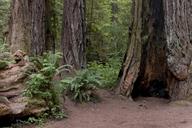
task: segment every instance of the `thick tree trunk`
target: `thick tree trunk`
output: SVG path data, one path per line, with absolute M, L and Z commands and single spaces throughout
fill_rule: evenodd
M 167 63 L 169 71 L 167 80 L 168 86 L 170 90 L 170 95 L 175 99 L 182 99 L 182 98 L 190 96 L 192 93 L 192 73 L 190 67 L 192 59 L 192 1 L 188 0 L 179 0 L 181 1 L 170 0 L 168 1 L 164 0 L 165 22 L 166 39 L 167 45 Z
M 46 28 L 49 28 L 48 24 L 46 24 L 46 19 L 48 14 L 46 12 L 50 6 L 47 6 L 48 4 L 46 0 L 13 0 L 12 3 L 12 10 L 9 29 L 9 43 L 11 47 L 11 52 L 13 53 L 18 50 L 20 49 L 26 52 L 27 54 L 32 55 L 42 55 L 45 50 L 49 50 L 51 48 L 46 47 L 46 38 L 48 34 L 47 33 Z
M 192 83 L 191 85 L 192 80 L 190 71 L 190 67 L 192 56 L 192 48 L 191 41 L 192 37 L 191 33 L 192 20 L 191 15 L 192 2 L 185 0 L 180 1 L 170 0 L 134 0 L 133 3 L 133 14 L 134 20 L 133 20 L 130 44 L 129 49 L 127 53 L 126 59 L 122 69 L 121 78 L 119 89 L 120 93 L 128 96 L 132 95 L 138 95 L 150 96 L 169 95 L 165 93 L 167 92 L 172 99 L 182 99 L 187 97 L 192 94 Z M 161 90 L 164 89 L 164 92 Z
M 31 8 L 28 0 L 13 0 L 12 2 L 12 6 L 11 17 L 9 25 L 9 33 L 8 38 L 10 46 L 11 52 L 13 53 L 19 49 L 20 49 L 28 53 L 30 52 L 31 37 L 30 30 L 31 29 L 30 26 L 31 22 L 30 18 L 31 18 L 30 8 Z
M 85 51 L 85 4 L 84 0 L 64 0 L 64 5 L 63 24 L 63 28 L 61 46 L 62 44 L 63 58 L 63 63 L 66 64 L 72 65 L 75 69 L 79 69 L 84 67 L 86 62 Z

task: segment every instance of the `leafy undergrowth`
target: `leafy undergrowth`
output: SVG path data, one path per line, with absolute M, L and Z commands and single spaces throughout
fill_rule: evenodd
M 88 68 L 89 71 L 93 73 L 92 74 L 97 76 L 97 78 L 98 76 L 101 83 L 99 86 L 99 88 L 110 89 L 108 88 L 113 88 L 116 84 L 116 83 L 118 76 L 121 65 L 121 61 L 118 59 L 110 59 L 108 63 L 102 64 L 95 62 L 93 62 L 89 63 Z
M 31 60 L 34 64 L 36 68 L 36 71 L 29 73 L 29 78 L 26 83 L 27 84 L 27 88 L 24 93 L 24 95 L 32 99 L 44 99 L 42 100 L 46 101 L 46 106 L 48 107 L 48 111 L 36 117 L 31 117 L 26 121 L 19 121 L 23 123 L 28 123 L 43 124 L 44 121 L 48 118 L 61 119 L 66 117 L 66 115 L 63 110 L 59 107 L 60 103 L 59 98 L 60 93 L 58 92 L 56 88 L 57 88 L 59 81 L 54 79 L 55 76 L 59 74 L 63 70 L 64 66 L 59 66 L 59 61 L 61 57 L 61 54 L 59 53 L 54 54 L 50 53 L 46 53 L 48 54 L 45 54 L 41 57 L 36 57 Z
M 61 86 L 63 89 L 64 93 L 69 96 L 72 100 L 82 103 L 82 102 L 86 102 L 91 101 L 97 97 L 97 96 L 95 92 L 97 88 L 97 86 L 101 85 L 101 84 L 97 76 L 92 74 L 93 73 L 88 70 L 85 70 L 77 72 L 76 73 L 75 77 L 73 77 L 65 78 L 65 79 L 61 81 Z
M 103 64 L 99 64 L 95 62 L 93 62 L 89 64 L 87 69 L 80 71 L 76 71 L 75 76 L 71 77 L 64 78 L 61 82 L 60 86 L 62 89 L 63 93 L 67 95 L 73 100 L 80 103 L 85 102 L 94 101 L 98 99 L 99 98 L 96 92 L 97 89 L 99 88 L 106 89 L 113 88 L 116 82 L 119 71 L 120 65 L 121 64 L 117 61 L 113 60 L 111 63 Z
M 47 107 L 48 105 L 49 110 L 42 114 L 38 116 L 30 117 L 26 120 L 18 121 L 20 125 L 21 124 L 35 124 L 43 127 L 44 122 L 48 119 L 61 119 L 66 117 L 65 112 L 59 107 L 60 103 L 59 99 L 62 95 L 66 95 L 70 97 L 74 101 L 79 103 L 86 102 L 95 101 L 99 99 L 97 92 L 97 88 L 103 88 L 108 89 L 114 87 L 119 71 L 120 66 L 120 62 L 116 60 L 113 60 L 108 63 L 104 64 L 100 64 L 95 62 L 89 63 L 88 68 L 80 71 L 73 71 L 73 77 L 65 77 L 61 80 L 55 80 L 54 78 L 59 74 L 64 71 L 68 70 L 70 66 L 59 66 L 60 59 L 61 57 L 60 53 L 52 54 L 53 53 L 48 53 L 40 57 L 33 58 L 32 60 L 37 70 L 29 74 L 29 78 L 27 82 L 27 88 L 24 94 L 29 97 L 35 99 L 44 99 L 46 102 Z

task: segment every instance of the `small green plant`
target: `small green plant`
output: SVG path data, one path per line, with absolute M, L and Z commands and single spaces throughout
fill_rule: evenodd
M 41 125 L 45 122 L 44 118 L 41 117 L 37 118 L 33 117 L 29 117 L 27 121 L 27 123 L 32 124 Z
M 51 96 L 50 92 L 49 91 L 50 89 L 49 88 L 50 84 L 49 86 L 49 80 L 47 80 L 43 74 L 39 73 L 35 74 L 30 75 L 29 81 L 27 81 L 28 88 L 27 89 L 25 92 L 26 95 L 31 98 L 35 97 L 36 98 L 41 98 L 45 99 L 48 98 L 48 100 Z
M 59 120 L 65 118 L 67 118 L 66 114 L 63 110 L 59 110 L 61 109 L 57 106 L 53 107 L 52 107 L 50 112 L 52 117 L 55 119 Z
M 37 125 L 37 128 L 43 128 L 45 121 L 46 123 L 46 117 L 47 119 L 48 115 L 49 114 L 45 113 L 37 117 L 30 117 L 25 120 L 18 120 L 17 119 L 16 124 L 12 124 L 12 127 L 14 128 L 18 128 L 23 127 L 23 126 L 32 124 Z
M 54 77 L 57 71 L 58 65 L 58 59 L 60 58 L 59 54 L 58 54 L 46 53 L 48 54 L 44 54 L 44 56 L 35 58 L 33 58 L 33 62 L 37 68 L 37 72 L 34 73 L 29 76 L 29 80 L 27 82 L 28 87 L 25 92 L 25 95 L 31 98 L 35 97 L 36 98 L 41 98 L 48 102 L 48 107 L 52 106 L 56 104 L 58 104 L 56 93 L 54 87 L 52 83 Z
M 38 70 L 30 75 L 29 74 L 29 78 L 27 82 L 26 82 L 28 86 L 24 94 L 29 97 L 31 98 L 40 99 L 44 99 L 46 102 L 46 104 L 49 108 L 49 115 L 57 118 L 64 117 L 59 110 L 59 106 L 58 108 L 59 102 L 59 98 L 57 90 L 56 92 L 56 87 L 54 78 L 56 74 L 57 74 L 62 70 L 64 66 L 60 67 L 59 66 L 59 60 L 61 57 L 60 53 L 52 54 L 53 53 L 48 53 L 46 54 L 45 54 L 41 57 L 32 58 L 32 61 L 35 65 L 37 69 Z
M 96 96 L 95 90 L 96 92 L 96 86 L 101 85 L 101 84 L 97 76 L 92 74 L 92 73 L 87 70 L 84 70 L 82 71 L 77 72 L 76 76 L 72 78 L 67 78 L 61 81 L 61 86 L 62 86 L 64 91 L 74 100 L 78 102 L 87 102 L 92 100 L 97 97 Z

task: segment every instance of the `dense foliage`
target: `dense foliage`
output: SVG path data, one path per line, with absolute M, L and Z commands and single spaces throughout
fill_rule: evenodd
M 36 68 L 35 72 L 30 72 L 28 81 L 26 82 L 27 88 L 25 91 L 25 95 L 31 98 L 39 100 L 42 99 L 46 101 L 46 104 L 49 108 L 49 112 L 44 114 L 37 118 L 30 117 L 28 121 L 30 123 L 42 123 L 47 116 L 51 115 L 57 118 L 62 118 L 65 116 L 59 109 L 59 95 L 62 93 L 66 94 L 75 101 L 80 102 L 86 102 L 95 100 L 95 98 L 98 98 L 96 93 L 97 89 L 102 88 L 109 89 L 113 88 L 116 83 L 117 78 L 124 54 L 127 47 L 128 37 L 128 28 L 130 21 L 130 16 L 131 0 L 86 0 L 86 39 L 87 47 L 86 51 L 87 63 L 87 68 L 83 70 L 73 72 L 71 77 L 62 76 L 62 81 L 57 75 L 64 71 L 68 71 L 69 70 L 64 68 L 69 67 L 68 65 L 61 66 L 60 59 L 62 56 L 58 53 L 54 54 L 49 52 L 41 56 L 36 57 L 31 60 L 34 64 Z M 63 0 L 49 0 L 49 5 L 45 5 L 50 7 L 49 12 L 45 20 L 47 26 L 46 31 L 50 31 L 52 36 L 54 39 L 55 47 L 54 51 L 61 51 L 60 43 L 61 41 L 62 23 L 65 18 L 63 15 Z M 10 11 L 10 6 L 11 0 L 0 0 L 0 53 L 8 51 L 8 45 L 7 41 L 8 33 L 8 26 Z
M 94 1 L 96 0 L 86 0 L 86 10 L 87 32 L 87 55 L 88 61 L 99 61 L 104 63 L 108 62 L 108 58 L 120 57 L 122 58 L 126 49 L 128 40 L 128 28 L 130 21 L 130 16 L 131 0 L 100 0 Z M 56 46 L 57 50 L 60 50 L 60 44 L 62 24 L 63 4 L 63 0 L 52 0 L 50 6 L 52 6 L 50 13 L 51 21 L 46 22 L 51 26 L 50 28 L 53 33 L 55 37 Z M 0 51 L 5 49 L 6 36 L 8 25 L 9 13 L 10 5 L 10 0 L 4 0 L 0 2 Z
M 65 77 L 61 82 L 60 87 L 62 91 L 63 89 L 64 94 L 66 94 L 75 101 L 80 102 L 86 102 L 96 100 L 98 97 L 96 93 L 97 89 L 101 88 L 102 89 L 109 89 L 113 88 L 116 82 L 119 71 L 120 64 L 119 61 L 115 60 L 110 60 L 110 63 L 105 64 L 105 65 L 97 63 L 96 61 L 89 64 L 87 69 L 80 71 L 76 71 L 75 76 L 73 73 L 73 77 Z
M 110 59 L 108 63 L 104 64 L 99 63 L 95 61 L 90 63 L 89 62 L 88 69 L 91 73 L 92 71 L 92 74 L 97 76 L 98 78 L 99 76 L 99 80 L 101 84 L 100 84 L 99 88 L 111 89 L 115 86 L 117 79 L 119 73 L 120 67 L 121 64 L 119 59 Z
M 131 0 L 87 0 L 87 19 L 88 47 L 87 56 L 89 61 L 93 61 L 96 60 L 102 62 L 107 62 L 109 57 L 110 58 L 118 57 L 122 58 L 125 52 L 127 46 L 128 38 L 128 27 L 130 22 L 130 16 Z
M 87 51 L 88 69 L 77 74 L 75 78 L 68 80 L 68 84 L 72 85 L 70 90 L 75 91 L 74 84 L 78 84 L 78 89 L 84 86 L 94 85 L 100 88 L 111 88 L 115 83 L 117 78 L 121 63 L 125 50 L 127 46 L 128 38 L 128 28 L 130 21 L 130 14 L 131 0 L 86 0 L 87 41 Z M 52 101 L 55 96 L 54 92 L 50 92 L 53 84 L 53 78 L 56 72 L 59 65 L 52 61 L 58 57 L 53 57 L 53 54 L 48 54 L 45 56 L 36 58 L 36 66 L 39 68 L 37 73 L 31 74 L 28 83 L 29 87 L 26 93 L 28 95 L 31 97 L 40 97 L 50 101 Z M 63 0 L 52 0 L 49 6 L 51 6 L 50 11 L 51 21 L 47 21 L 55 37 L 56 47 L 57 51 L 61 49 L 59 48 L 62 28 L 63 10 Z M 7 51 L 6 42 L 7 35 L 4 34 L 8 32 L 7 31 L 8 21 L 10 5 L 10 0 L 4 0 L 0 2 L 0 52 Z M 82 99 L 82 96 L 78 95 L 76 98 Z M 93 87 L 84 87 L 88 90 Z M 81 94 L 86 96 L 89 100 L 89 96 L 85 94 Z M 62 83 L 66 83 L 65 79 Z M 100 84 L 96 83 L 97 80 Z

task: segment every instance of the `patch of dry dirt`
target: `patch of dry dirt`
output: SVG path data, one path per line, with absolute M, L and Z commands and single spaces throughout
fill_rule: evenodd
M 114 96 L 109 93 L 105 91 L 100 92 L 103 97 L 101 103 L 78 104 L 74 104 L 68 100 L 65 104 L 65 107 L 67 107 L 69 112 L 69 118 L 64 120 L 58 121 L 50 121 L 45 124 L 44 128 L 192 128 L 192 106 L 184 106 L 170 105 L 168 101 L 163 99 L 149 98 L 141 98 L 134 102 L 126 99 L 126 98 Z

